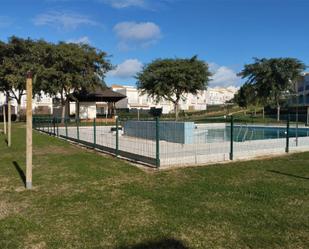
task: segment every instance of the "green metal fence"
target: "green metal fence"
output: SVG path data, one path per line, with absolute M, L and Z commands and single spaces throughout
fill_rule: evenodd
M 182 120 L 176 121 L 167 119 L 151 118 L 138 119 L 117 117 L 114 123 L 108 124 L 102 119 L 83 120 L 66 118 L 34 117 L 34 128 L 39 131 L 79 143 L 94 149 L 98 149 L 116 156 L 125 158 L 150 165 L 154 167 L 169 167 L 179 165 L 194 165 L 239 159 L 246 159 L 283 153 L 285 152 L 309 150 L 309 129 L 307 125 L 307 117 L 292 114 L 281 116 L 279 121 L 276 116 L 238 116 L 208 117 L 203 120 L 194 121 Z

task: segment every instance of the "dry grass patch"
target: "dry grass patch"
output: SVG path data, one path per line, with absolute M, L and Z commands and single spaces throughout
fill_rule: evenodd
M 5 218 L 11 215 L 16 214 L 21 210 L 17 203 L 10 203 L 4 200 L 0 200 L 0 220 Z

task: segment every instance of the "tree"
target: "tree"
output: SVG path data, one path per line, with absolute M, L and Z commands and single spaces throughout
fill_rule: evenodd
M 63 112 L 62 116 L 64 117 L 65 110 L 65 106 L 68 102 L 68 97 L 74 91 L 93 88 L 97 85 L 104 85 L 104 77 L 107 71 L 113 68 L 107 58 L 107 54 L 88 45 L 82 44 L 69 44 L 62 42 L 56 45 L 42 40 L 35 40 L 19 38 L 12 36 L 7 43 L 0 42 L 0 90 L 5 92 L 7 96 L 16 99 L 18 106 L 18 119 L 20 115 L 20 109 L 22 97 L 25 93 L 25 78 L 28 71 L 31 71 L 34 77 L 33 86 L 34 93 L 39 95 L 43 92 L 52 96 L 56 96 L 60 95 Z
M 21 110 L 21 101 L 26 89 L 25 81 L 26 73 L 31 70 L 35 74 L 41 62 L 40 59 L 42 55 L 37 53 L 37 42 L 30 39 L 24 39 L 13 36 L 14 37 L 9 38 L 8 44 L 2 43 L 0 52 L 2 55 L 0 62 L 0 88 L 5 92 L 7 97 L 10 98 L 15 99 L 17 103 L 17 122 L 20 118 Z
M 7 46 L 5 42 L 0 41 L 0 92 L 2 92 L 6 94 L 7 92 L 8 91 L 6 82 L 4 77 L 5 75 L 5 71 L 3 67 L 3 63 L 7 52 Z
M 302 62 L 297 59 L 291 58 L 285 58 L 259 59 L 255 58 L 255 63 L 245 65 L 244 68 L 240 74 L 242 78 L 247 79 L 246 83 L 254 85 L 257 90 L 258 97 L 272 104 L 275 104 L 277 108 L 277 120 L 280 121 L 280 101 L 282 97 L 287 93 L 285 92 L 293 91 L 294 87 L 294 83 L 301 77 L 301 73 L 305 70 L 306 66 Z
M 241 107 L 247 108 L 250 106 L 254 106 L 255 110 L 255 114 L 256 112 L 256 107 L 260 104 L 261 104 L 260 98 L 258 96 L 257 90 L 255 86 L 255 85 L 250 84 L 246 83 L 245 84 L 241 86 L 238 92 L 234 97 L 234 101 Z
M 206 90 L 211 74 L 206 63 L 197 59 L 197 55 L 189 59 L 157 59 L 148 65 L 144 67 L 142 71 L 136 75 L 138 89 L 140 89 L 143 94 L 147 94 L 158 102 L 163 99 L 170 101 L 174 104 L 174 108 L 176 120 L 178 119 L 179 107 L 179 102 L 187 93 L 196 94 L 201 90 Z
M 60 96 L 60 100 L 62 108 L 62 118 L 64 119 L 67 107 L 69 102 L 69 98 L 73 92 L 77 92 L 86 89 L 94 89 L 95 86 L 101 85 L 105 85 L 104 80 L 106 72 L 112 69 L 111 63 L 106 59 L 107 55 L 105 52 L 96 49 L 86 44 L 77 44 L 60 42 L 59 44 L 50 46 L 48 49 L 47 57 L 48 59 L 43 67 L 42 72 L 37 79 L 40 83 L 41 88 L 44 92 L 56 97 Z

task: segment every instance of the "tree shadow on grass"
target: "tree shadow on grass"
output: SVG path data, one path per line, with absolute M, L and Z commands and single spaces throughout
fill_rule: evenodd
M 166 238 L 168 239 L 164 239 L 155 241 L 148 241 L 144 242 L 134 245 L 117 247 L 116 249 L 190 249 L 184 245 L 181 241 L 171 238 Z
M 13 161 L 13 164 L 20 177 L 23 182 L 23 183 L 26 188 L 26 177 L 24 173 L 24 172 L 16 161 Z
M 291 174 L 278 171 L 272 170 L 268 170 L 268 172 L 269 172 L 282 175 L 288 176 L 301 179 L 309 180 L 309 177 L 305 177 Z

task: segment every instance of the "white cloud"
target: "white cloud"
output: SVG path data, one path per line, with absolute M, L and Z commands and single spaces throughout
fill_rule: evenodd
M 210 70 L 213 74 L 211 82 L 210 80 L 210 85 L 215 86 L 225 86 L 223 87 L 230 86 L 234 86 L 239 84 L 240 82 L 240 77 L 238 77 L 236 72 L 230 68 L 229 68 L 225 66 L 220 66 L 214 63 L 210 63 L 209 66 Z
M 133 7 L 145 7 L 146 5 L 146 4 L 145 0 L 100 0 L 102 1 L 107 4 L 108 4 L 114 8 L 120 9 L 124 8 Z
M 114 30 L 119 38 L 125 40 L 147 41 L 150 40 L 155 39 L 159 39 L 161 35 L 161 33 L 160 29 L 155 23 L 149 22 L 135 23 L 137 22 L 123 22 L 116 25 L 115 24 Z
M 134 22 L 122 22 L 114 25 L 114 31 L 119 39 L 120 41 L 118 45 L 120 49 L 124 50 L 133 49 L 137 47 L 146 47 L 155 43 L 161 38 L 161 31 L 159 26 L 152 22 L 142 22 L 138 23 Z
M 116 68 L 108 73 L 109 76 L 116 77 L 124 79 L 127 79 L 137 75 L 135 74 L 142 70 L 143 65 L 139 60 L 135 59 L 128 59 L 116 66 Z
M 66 42 L 70 43 L 85 44 L 90 44 L 90 40 L 89 37 L 85 36 L 82 36 L 82 37 L 75 39 L 71 39 Z
M 82 15 L 77 13 L 69 12 L 55 11 L 51 11 L 49 12 L 37 15 L 33 20 L 34 24 L 38 26 L 43 26 L 45 25 L 58 28 L 59 29 L 64 29 L 66 30 L 71 29 L 75 29 L 80 26 L 85 25 L 97 25 L 97 22 L 96 22 L 87 16 Z

